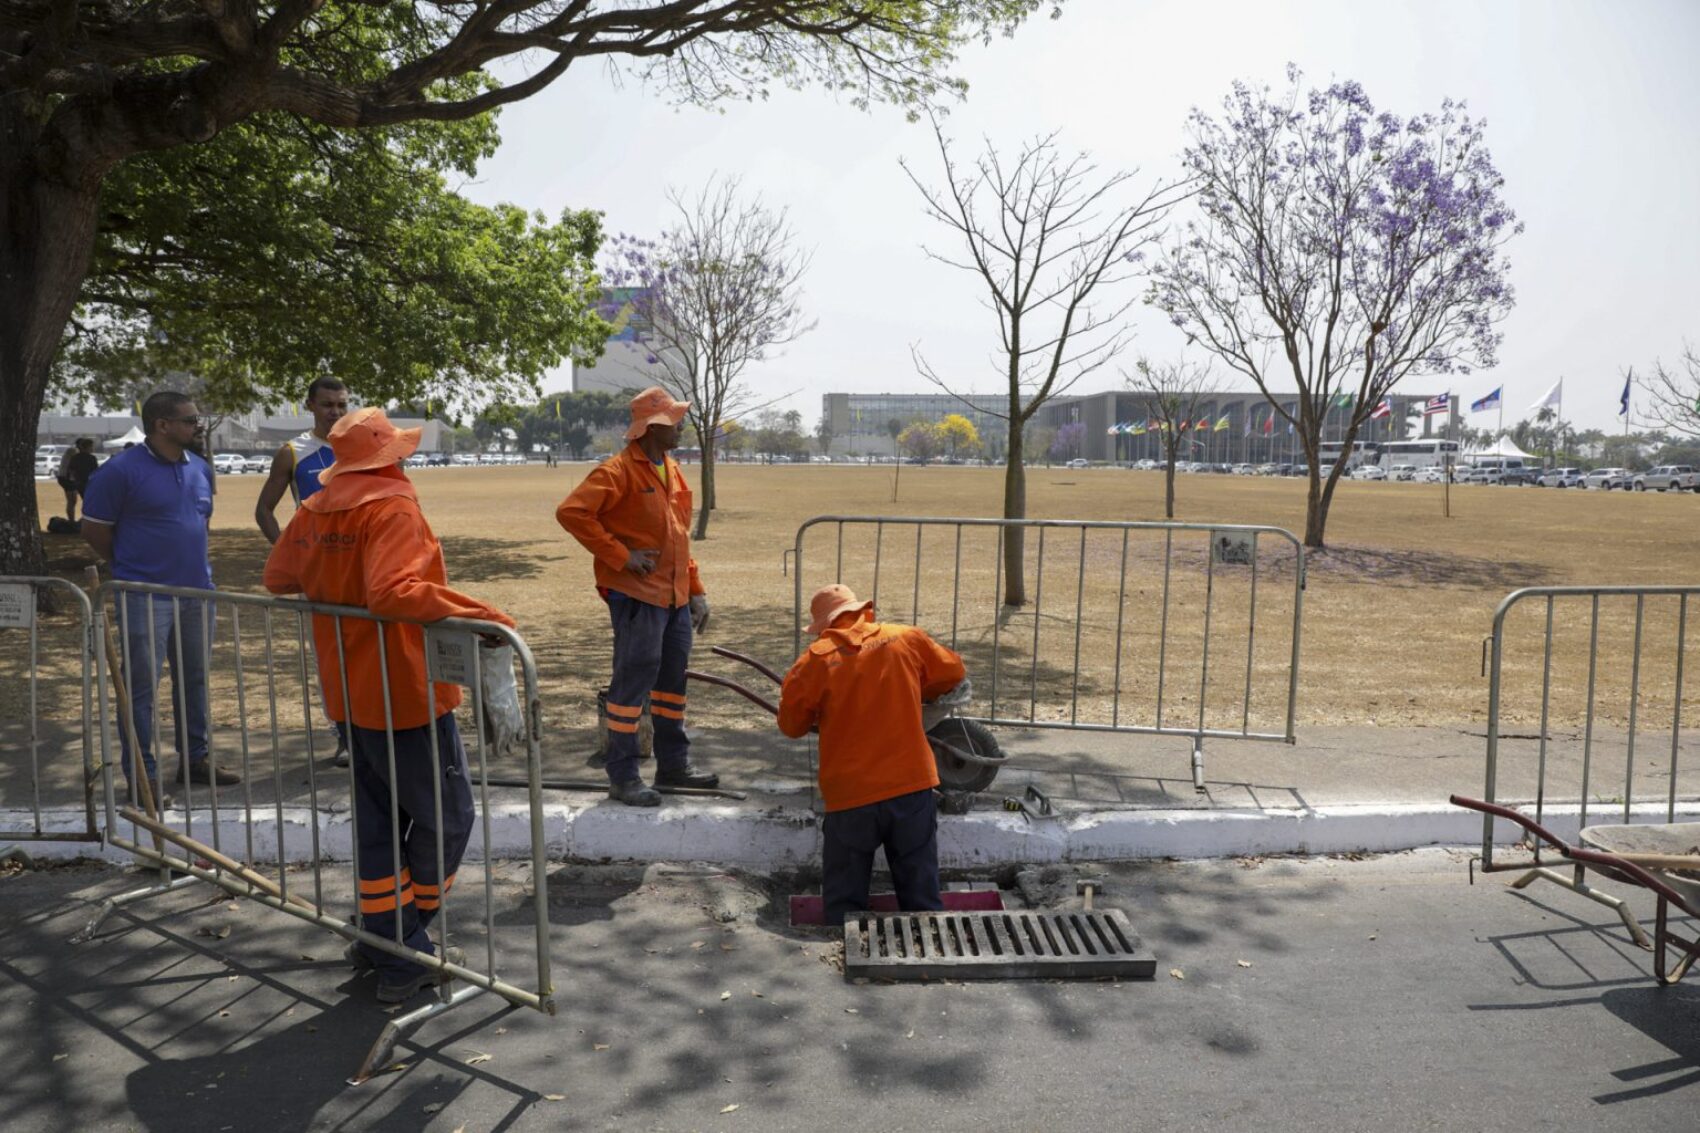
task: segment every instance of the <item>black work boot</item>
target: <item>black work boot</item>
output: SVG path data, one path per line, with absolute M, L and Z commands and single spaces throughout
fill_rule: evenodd
M 659 793 L 639 779 L 634 780 L 611 784 L 608 793 L 609 797 L 629 806 L 644 807 L 658 807 L 662 799 Z
M 654 781 L 655 787 L 677 787 L 701 789 L 712 789 L 718 787 L 719 779 L 717 774 L 702 770 L 689 763 L 676 768 L 658 768 Z

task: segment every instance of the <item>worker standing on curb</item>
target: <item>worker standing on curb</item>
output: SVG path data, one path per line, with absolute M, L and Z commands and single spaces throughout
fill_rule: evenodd
M 434 681 L 429 692 L 421 625 L 454 616 L 515 625 L 502 611 L 449 588 L 441 548 L 419 509 L 415 489 L 398 464 L 416 450 L 422 429 L 396 429 L 380 408 L 362 408 L 341 418 L 328 434 L 335 461 L 319 473 L 324 489 L 305 500 L 273 547 L 262 578 L 269 592 L 302 595 L 313 602 L 366 608 L 385 625 L 359 618 L 342 619 L 339 647 L 336 618 L 314 615 L 314 645 L 330 717 L 350 730 L 357 833 L 360 924 L 365 930 L 395 940 L 400 915 L 400 941 L 417 952 L 436 954 L 427 930 L 451 884 L 473 827 L 474 809 L 464 752 L 452 711 L 462 702 L 459 686 Z M 420 964 L 355 944 L 347 954 L 357 968 L 377 968 L 379 1001 L 398 1004 L 437 980 L 437 973 Z M 432 751 L 432 731 L 441 768 L 442 830 L 437 830 Z M 399 835 L 401 859 L 393 857 L 394 839 Z M 392 741 L 395 782 L 390 782 Z
M 614 637 L 613 672 L 607 695 L 609 797 L 631 806 L 658 806 L 660 794 L 642 781 L 638 769 L 637 727 L 647 701 L 652 715 L 657 766 L 655 787 L 717 788 L 719 777 L 691 765 L 685 725 L 687 670 L 694 634 L 705 631 L 710 609 L 690 546 L 691 492 L 670 452 L 678 444 L 679 426 L 690 406 L 651 386 L 630 401 L 631 420 L 624 449 L 593 469 L 556 509 L 557 522 L 593 555 L 596 587 L 608 606 Z
M 922 721 L 922 704 L 954 689 L 966 676 L 962 658 L 917 627 L 876 622 L 872 601 L 859 601 L 848 587 L 835 584 L 813 595 L 808 633 L 816 636 L 784 678 L 778 715 L 779 731 L 795 739 L 819 728 L 819 785 L 824 805 L 822 889 L 826 925 L 839 927 L 847 913 L 868 909 L 874 852 L 883 846 L 901 911 L 942 909 L 937 856 L 936 764 Z

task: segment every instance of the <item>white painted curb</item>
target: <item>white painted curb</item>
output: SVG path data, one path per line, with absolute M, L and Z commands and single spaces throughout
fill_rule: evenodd
M 940 818 L 940 864 L 948 869 L 1008 864 L 1356 852 L 1394 852 L 1430 846 L 1480 847 L 1483 825 L 1481 814 L 1446 805 L 1367 804 L 1328 807 L 1234 811 L 1197 809 L 1097 811 L 1036 820 L 1001 811 Z M 794 867 L 819 861 L 820 835 L 814 814 L 804 808 L 672 803 L 656 809 L 631 808 L 601 800 L 585 804 L 549 803 L 542 810 L 546 854 L 552 860 L 701 861 L 757 869 Z M 216 844 L 231 856 L 246 857 L 251 836 L 253 857 L 259 862 L 278 861 L 279 812 L 257 808 L 251 831 L 227 812 L 221 816 Z M 530 823 L 524 803 L 492 806 L 488 822 L 491 853 L 495 858 L 524 860 L 530 853 Z M 282 810 L 283 861 L 310 862 L 315 852 L 311 811 L 292 807 Z M 352 852 L 352 826 L 347 812 L 319 813 L 317 853 L 321 860 L 348 861 Z M 35 857 L 127 859 L 128 853 L 97 842 L 12 842 Z M 68 808 L 43 812 L 44 830 L 70 834 L 83 829 L 83 811 Z M 1546 826 L 1562 838 L 1575 838 L 1578 808 L 1554 806 L 1546 810 Z M 32 829 L 29 809 L 0 809 L 0 830 Z M 191 834 L 199 840 L 214 843 L 210 812 L 196 809 Z M 1664 821 L 1663 803 L 1633 807 L 1634 822 Z M 1495 820 L 1495 844 L 1514 843 L 1522 832 L 1511 823 Z M 484 856 L 483 822 L 474 829 L 466 857 L 478 861 Z M 1677 821 L 1700 821 L 1700 801 L 1678 805 Z M 1622 810 L 1593 808 L 1592 821 L 1622 821 Z M 182 810 L 166 815 L 177 829 L 185 829 Z

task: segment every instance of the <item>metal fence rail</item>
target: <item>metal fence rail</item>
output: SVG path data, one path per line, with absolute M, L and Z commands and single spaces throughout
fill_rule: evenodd
M 1202 744 L 1207 737 L 1294 742 L 1305 558 L 1299 539 L 1281 528 L 1253 525 L 932 517 L 827 515 L 803 522 L 794 540 L 794 652 L 801 649 L 808 597 L 817 586 L 842 581 L 877 603 L 885 616 L 924 625 L 966 657 L 977 695 L 985 701 L 963 717 L 992 725 L 1191 737 L 1195 786 L 1202 787 Z M 1011 606 L 1005 558 L 1019 538 L 1026 602 Z
M 59 577 L 0 577 L 0 715 L 17 737 L 0 742 L 8 777 L 28 792 L 28 817 L 20 821 L 0 821 L 0 858 L 28 855 L 12 843 L 46 841 L 100 841 L 94 795 L 97 778 L 94 749 L 92 650 L 94 620 L 90 601 L 81 589 Z M 83 807 L 83 822 L 78 828 L 44 822 L 44 773 L 73 749 L 80 753 L 81 773 L 77 784 Z M 51 616 L 42 613 L 43 598 L 63 608 Z M 44 724 L 63 730 L 63 735 L 44 735 Z
M 445 973 L 434 1002 L 389 1022 L 353 1080 L 362 1081 L 385 1065 L 397 1041 L 419 1023 L 484 991 L 552 1015 L 540 758 L 540 708 L 535 662 L 520 635 L 498 624 L 451 618 L 428 626 L 377 618 L 365 610 L 286 599 L 113 581 L 101 588 L 98 628 L 110 647 L 97 653 L 107 841 L 160 871 L 157 883 L 108 900 L 80 937 L 87 940 L 113 908 L 201 880 L 329 930 L 350 941 Z M 390 864 L 362 869 L 359 806 L 338 813 L 340 780 L 353 798 L 363 757 L 336 774 L 323 764 L 335 747 L 335 734 L 323 713 L 313 645 L 314 622 L 334 641 L 343 705 L 349 705 L 348 653 L 351 636 L 375 640 L 384 709 L 382 753 L 364 773 L 398 785 L 398 746 L 390 668 L 403 636 L 420 634 L 432 680 L 424 681 L 428 720 L 440 717 L 435 681 L 465 685 L 470 708 L 464 767 L 433 725 L 400 733 L 429 733 L 430 802 L 424 815 L 414 814 L 414 833 L 428 823 L 433 844 L 423 853 L 412 843 L 406 855 L 399 787 L 389 791 Z M 535 919 L 534 980 L 498 975 L 488 769 L 498 738 L 525 749 Z M 523 723 L 513 734 L 487 728 L 483 640 L 509 647 Z M 193 745 L 197 724 L 204 728 L 210 759 L 240 771 L 237 787 L 167 778 L 171 738 Z M 404 911 L 410 904 L 444 942 L 453 928 L 484 939 L 461 963 L 411 948 L 403 936 Z M 457 856 L 483 861 L 483 899 L 465 910 L 451 898 Z M 462 774 L 474 820 L 457 845 L 445 840 L 445 816 L 460 804 L 444 795 Z M 138 717 L 151 725 L 155 765 L 146 790 L 134 782 L 136 741 Z M 346 885 L 328 877 L 326 840 L 346 834 L 350 853 Z M 379 905 L 392 910 L 393 931 L 382 935 L 356 926 Z M 164 658 L 173 674 L 168 694 L 157 665 L 151 683 L 141 672 L 148 657 Z M 403 862 L 432 864 L 434 881 L 412 875 Z M 196 692 L 206 696 L 205 721 L 197 722 Z M 137 677 L 111 671 L 109 656 Z M 304 856 L 307 866 L 292 872 L 290 862 Z M 402 769 L 420 753 L 403 751 Z
M 1679 801 L 1700 789 L 1700 760 L 1689 751 L 1684 729 L 1690 601 L 1700 596 L 1700 585 L 1532 587 L 1513 591 L 1496 608 L 1485 660 L 1489 685 L 1484 800 L 1533 812 L 1535 823 L 1586 828 L 1592 823 L 1663 823 L 1675 821 Z M 1513 884 L 1519 889 L 1538 879 L 1552 881 L 1616 910 L 1635 939 L 1646 946 L 1646 936 L 1622 902 L 1589 886 L 1584 864 L 1554 857 L 1537 843 L 1506 857 L 1494 843 L 1495 818 L 1484 814 L 1481 865 L 1485 871 L 1525 871 Z

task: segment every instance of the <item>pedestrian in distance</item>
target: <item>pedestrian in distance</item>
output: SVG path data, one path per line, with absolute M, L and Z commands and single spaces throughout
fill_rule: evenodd
M 340 619 L 319 615 L 313 617 L 314 645 L 330 717 L 350 731 L 361 928 L 427 955 L 438 954 L 428 930 L 453 882 L 476 817 L 465 756 L 453 713 L 462 700 L 458 685 L 428 681 L 422 624 L 455 617 L 515 625 L 503 611 L 448 587 L 441 547 L 422 514 L 415 490 L 399 463 L 416 450 L 423 429 L 396 429 L 381 409 L 367 407 L 343 416 L 328 433 L 334 461 L 318 474 L 324 489 L 309 496 L 280 535 L 264 568 L 263 583 L 274 594 L 302 594 L 311 602 L 364 608 L 386 624 L 358 618 Z M 379 1001 L 398 1004 L 437 980 L 437 973 L 424 965 L 355 943 L 345 954 L 358 970 L 377 969 Z M 457 949 L 447 949 L 446 959 L 462 963 Z M 442 823 L 436 819 L 440 787 Z
M 647 702 L 654 727 L 655 787 L 717 788 L 718 776 L 692 766 L 685 722 L 687 669 L 694 636 L 705 631 L 711 612 L 689 539 L 693 497 L 676 462 L 667 454 L 679 444 L 679 425 L 690 407 L 653 386 L 632 399 L 625 449 L 594 467 L 557 508 L 557 522 L 593 555 L 596 589 L 607 604 L 614 636 L 613 670 L 606 701 L 609 748 L 606 766 L 610 797 L 631 806 L 658 806 L 661 795 L 642 781 L 638 769 L 637 727 Z
M 87 481 L 82 536 L 99 557 L 110 563 L 113 579 L 204 591 L 213 589 L 208 547 L 208 528 L 213 510 L 211 469 L 195 449 L 202 420 L 192 399 L 178 392 L 162 391 L 152 395 L 141 405 L 145 441 L 116 455 Z M 176 750 L 181 757 L 175 781 L 227 785 L 241 781 L 235 772 L 216 767 L 209 756 L 208 667 L 211 647 L 212 609 L 206 600 L 126 591 L 116 610 L 135 738 L 146 774 L 155 779 L 155 710 L 161 665 L 171 666 Z M 129 777 L 133 763 L 129 730 L 119 721 L 123 771 Z
M 345 383 L 330 377 L 318 377 L 308 385 L 304 404 L 314 420 L 311 429 L 305 436 L 285 442 L 274 455 L 268 477 L 261 489 L 255 509 L 255 521 L 269 543 L 276 545 L 280 532 L 275 512 L 285 493 L 291 495 L 296 508 L 321 489 L 320 473 L 333 462 L 333 450 L 328 441 L 329 432 L 348 411 L 348 392 Z M 337 768 L 350 765 L 347 741 L 342 728 L 333 726 L 335 748 L 332 761 Z M 325 701 L 321 687 L 321 705 Z
M 86 437 L 77 439 L 72 449 L 68 450 L 62 463 L 64 478 L 61 482 L 67 493 L 67 520 L 76 523 L 76 504 L 85 497 L 89 480 L 100 467 L 100 461 L 94 450 L 94 439 Z
M 819 730 L 818 782 L 824 806 L 822 891 L 826 925 L 841 925 L 846 914 L 868 909 L 874 853 L 883 846 L 901 911 L 942 909 L 937 858 L 936 763 L 922 723 L 922 703 L 953 690 L 966 676 L 962 658 L 917 627 L 876 622 L 872 601 L 859 601 L 849 587 L 836 584 L 813 595 L 808 633 L 816 636 L 784 676 L 777 720 L 781 733 L 794 738 Z

